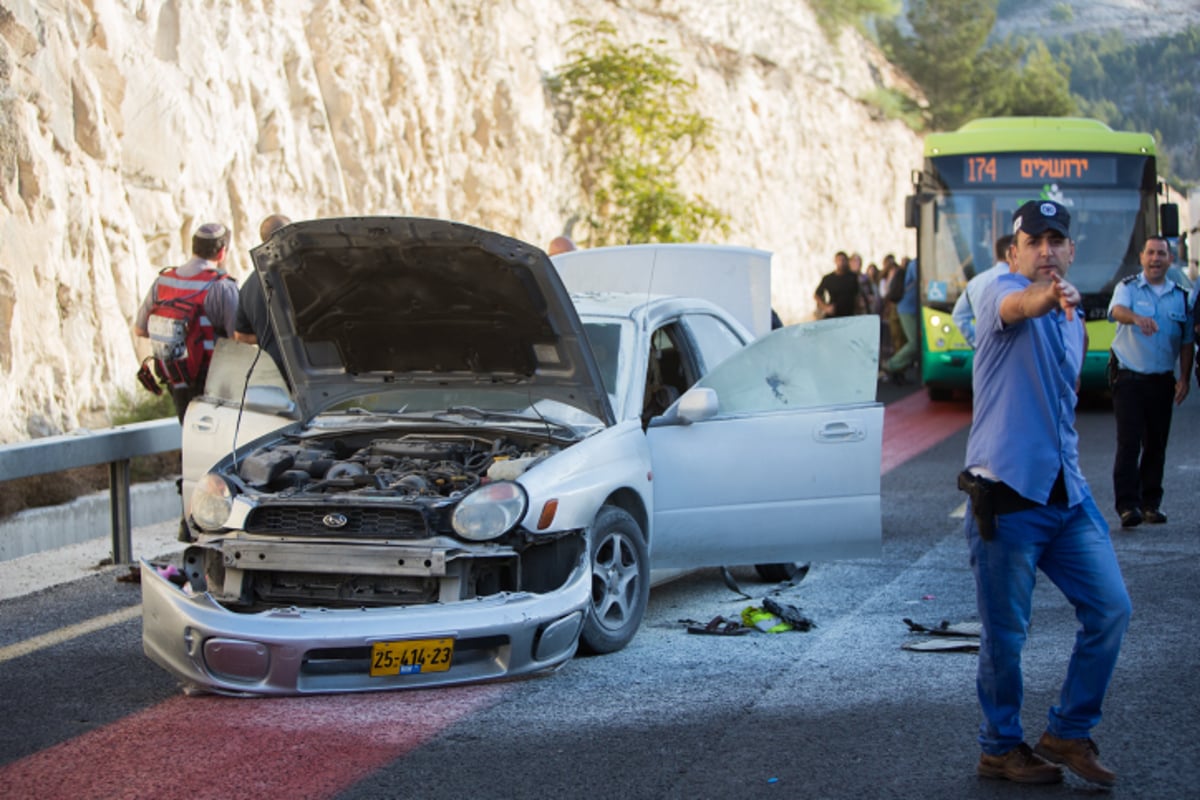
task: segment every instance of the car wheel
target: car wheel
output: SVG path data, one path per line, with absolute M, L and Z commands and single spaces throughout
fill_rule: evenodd
M 644 614 L 649 595 L 649 559 L 643 531 L 630 514 L 614 506 L 603 506 L 595 519 L 589 537 L 592 567 L 592 595 L 580 641 L 580 650 L 586 653 L 600 654 L 618 651 L 625 647 L 634 636 Z
M 792 580 L 808 571 L 808 563 L 790 563 L 760 564 L 755 566 L 755 570 L 761 579 L 766 582 L 778 583 Z

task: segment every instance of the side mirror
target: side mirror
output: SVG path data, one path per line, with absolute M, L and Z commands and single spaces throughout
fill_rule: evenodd
M 1160 230 L 1160 235 L 1170 238 L 1174 238 L 1179 236 L 1179 208 L 1177 204 L 1173 203 L 1165 203 L 1160 206 L 1160 217 L 1161 221 Z
M 683 395 L 677 403 L 676 414 L 681 423 L 686 424 L 706 420 L 715 416 L 719 410 L 719 403 L 716 391 L 707 387 L 694 387 Z

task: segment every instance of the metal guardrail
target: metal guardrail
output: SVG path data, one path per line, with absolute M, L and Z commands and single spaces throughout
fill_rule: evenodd
M 132 564 L 132 546 L 130 502 L 131 458 L 181 449 L 181 428 L 177 419 L 161 419 L 94 431 L 67 434 L 0 446 L 0 481 L 36 476 L 81 467 L 107 463 L 109 467 L 111 527 L 113 558 L 115 564 Z

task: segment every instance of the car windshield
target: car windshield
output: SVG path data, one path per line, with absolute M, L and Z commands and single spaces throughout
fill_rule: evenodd
M 632 337 L 633 331 L 632 324 L 627 320 L 612 318 L 586 318 L 582 320 L 589 344 L 596 361 L 605 390 L 609 397 L 610 404 L 620 419 L 619 399 L 621 395 L 620 389 L 629 385 L 630 376 L 626 374 L 631 367 L 629 363 L 629 353 L 621 345 L 623 337 Z

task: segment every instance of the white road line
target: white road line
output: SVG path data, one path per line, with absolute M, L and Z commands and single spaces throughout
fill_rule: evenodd
M 143 607 L 139 604 L 100 616 L 7 646 L 0 648 L 0 664 L 79 637 L 139 617 Z

